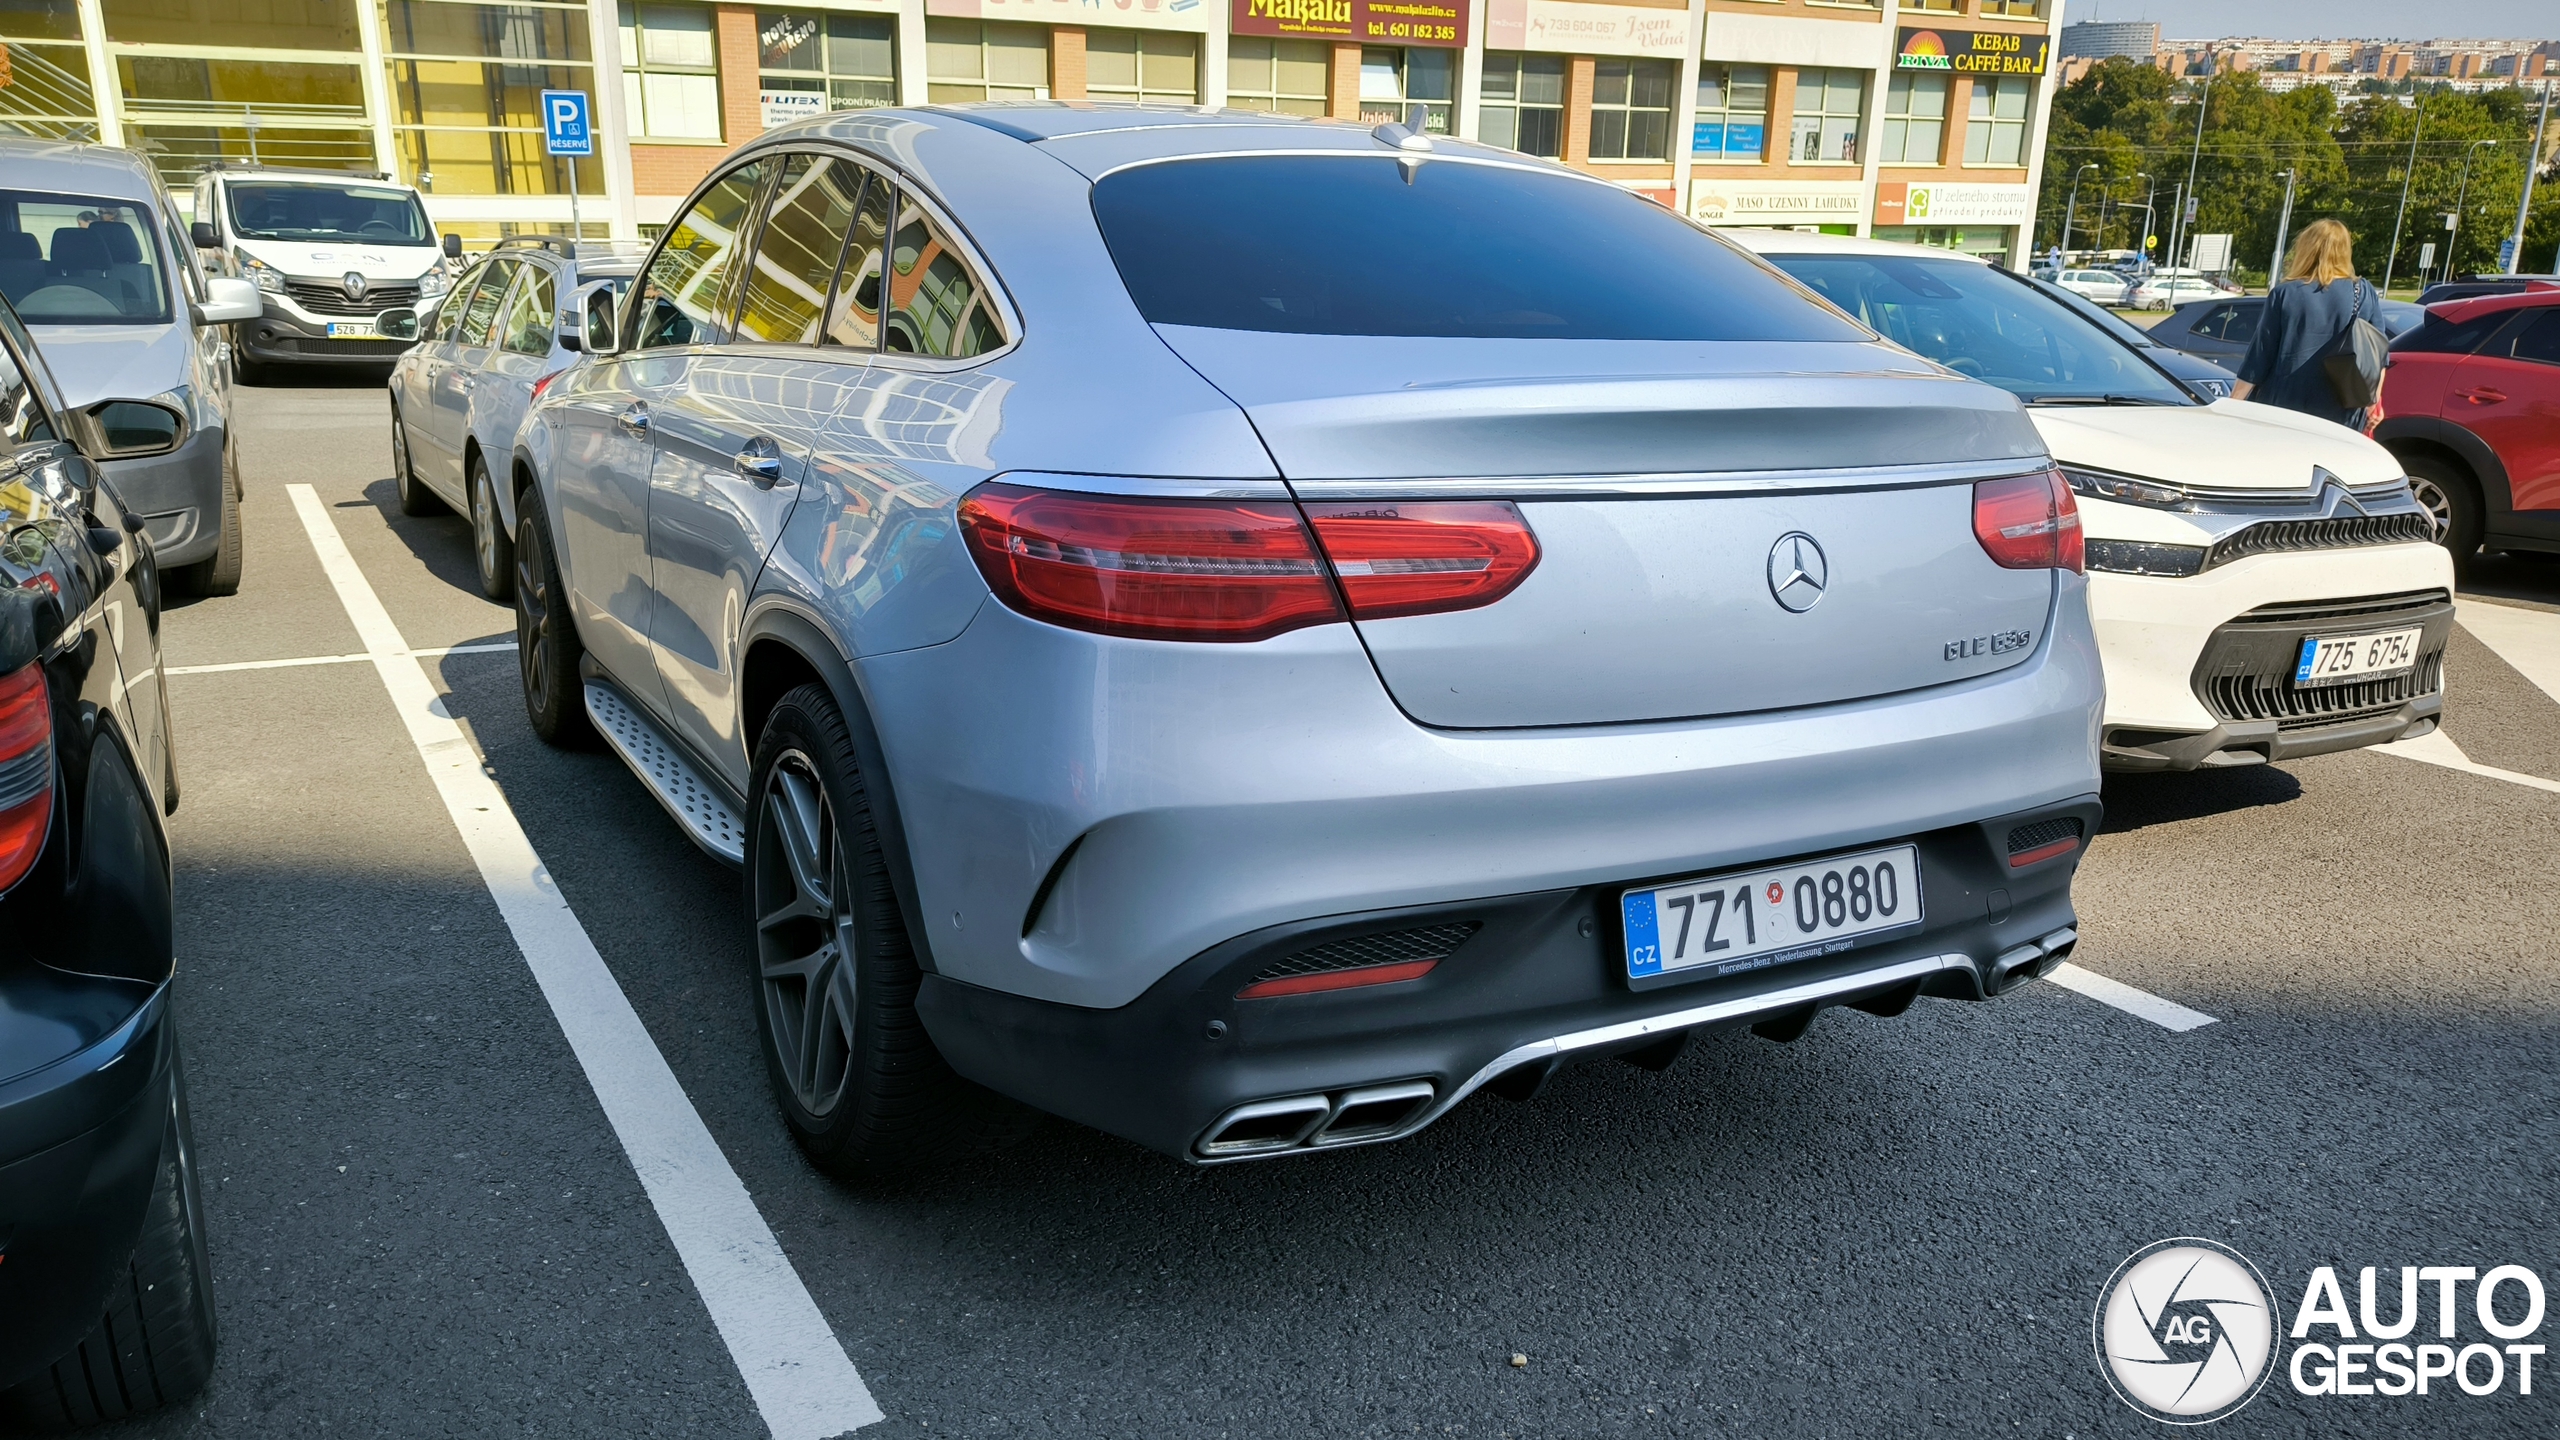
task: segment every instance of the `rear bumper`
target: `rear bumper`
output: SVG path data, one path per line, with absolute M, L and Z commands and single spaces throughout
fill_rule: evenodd
M 1196 955 L 1129 1004 L 1108 1011 L 1051 1003 L 927 976 L 917 1002 L 936 1044 L 961 1074 L 1037 1107 L 1203 1164 L 1402 1138 L 1420 1130 L 1481 1087 L 1520 1095 L 1569 1057 L 1633 1052 L 1663 1059 L 1687 1033 L 1755 1022 L 1789 1039 L 1821 1009 L 1844 1003 L 1892 1015 L 1922 996 L 1987 999 L 2053 967 L 2076 941 L 2069 889 L 2080 849 L 2012 867 L 2013 831 L 2096 833 L 2101 807 L 2095 794 L 1918 834 L 1926 924 L 1920 932 L 1752 972 L 1638 991 L 1627 985 L 1616 918 L 1620 888 L 1663 875 L 1528 894 L 1352 914 L 1266 927 Z M 1269 969 L 1319 946 L 1419 931 L 1466 936 L 1421 977 L 1355 989 L 1245 1000 L 1236 993 Z
M 118 497 L 130 511 L 143 517 L 155 558 L 164 568 L 189 564 L 209 558 L 218 547 L 226 429 L 217 427 L 194 430 L 177 450 L 165 455 L 107 462 L 103 468 Z

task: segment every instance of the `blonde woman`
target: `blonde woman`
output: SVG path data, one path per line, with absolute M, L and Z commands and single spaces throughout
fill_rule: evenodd
M 2320 219 L 2306 228 L 2293 245 L 2282 282 L 2271 288 L 2257 330 L 2239 366 L 2234 398 L 2284 407 L 2353 427 L 2361 427 L 2362 413 L 2342 406 L 2321 362 L 2356 317 L 2380 325 L 2382 300 L 2375 288 L 2354 274 L 2351 233 L 2336 219 Z

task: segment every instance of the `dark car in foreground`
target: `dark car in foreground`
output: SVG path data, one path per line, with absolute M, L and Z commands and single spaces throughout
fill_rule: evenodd
M 165 442 L 170 415 L 135 416 L 123 401 L 67 413 L 14 313 L 0 305 L 0 1416 L 51 1430 L 121 1418 L 185 1398 L 210 1373 L 215 1341 L 208 1260 L 172 1011 L 173 943 L 170 852 L 164 818 L 177 801 L 158 646 L 159 578 L 139 516 L 123 508 L 95 463 Z
M 2374 437 L 2404 462 L 2419 500 L 2436 516 L 2439 536 L 2459 562 L 2479 549 L 2560 551 L 2560 287 L 2475 297 L 2431 306 L 2426 324 L 2394 341 Z

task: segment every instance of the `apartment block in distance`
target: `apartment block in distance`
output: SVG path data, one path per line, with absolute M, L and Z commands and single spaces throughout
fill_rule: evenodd
M 726 150 L 772 126 L 831 109 L 1001 99 L 1221 105 L 1379 123 L 1421 107 L 1427 128 L 1558 160 L 1715 225 L 1784 225 L 1911 239 L 2019 261 L 2028 242 L 2060 0 L 885 0 L 776 5 L 599 0 L 13 0 L 0 10 L 0 129 L 103 140 L 151 155 L 179 191 L 208 163 L 262 163 L 386 173 L 421 186 L 437 224 L 475 241 L 569 227 L 572 170 L 544 153 L 537 96 L 547 88 L 591 94 L 599 151 L 573 174 L 590 234 L 651 234 Z

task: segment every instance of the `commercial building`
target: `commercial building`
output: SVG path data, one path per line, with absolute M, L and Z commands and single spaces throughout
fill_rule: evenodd
M 2138 21 L 2088 21 L 2066 24 L 2061 31 L 2061 54 L 2066 57 L 2091 59 L 2128 58 L 2149 64 L 2159 49 L 2159 29 L 2156 22 Z
M 572 171 L 544 154 L 536 97 L 545 88 L 592 93 L 599 153 L 575 172 L 588 230 L 635 236 L 662 224 L 722 152 L 769 126 L 828 109 L 1001 98 L 1149 100 L 1385 121 L 1423 106 L 1428 128 L 1557 159 L 1718 225 L 1799 225 L 1912 239 L 2018 260 L 2027 243 L 2049 92 L 2057 0 L 969 0 L 826 0 L 789 6 L 630 0 L 9 0 L 0 29 L 0 128 L 96 138 L 147 152 L 175 182 L 209 163 L 256 161 L 393 173 L 424 188 L 438 225 L 476 239 L 568 224 Z

